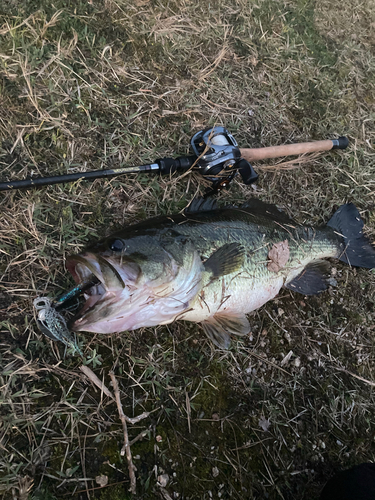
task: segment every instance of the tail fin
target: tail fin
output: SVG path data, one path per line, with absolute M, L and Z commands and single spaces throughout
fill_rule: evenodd
M 362 231 L 364 224 L 356 207 L 350 203 L 341 206 L 335 213 L 326 225 L 332 228 L 343 237 L 342 247 L 342 251 L 338 258 L 342 261 L 353 266 L 369 268 L 375 268 L 375 248 L 371 243 L 366 236 L 364 236 Z

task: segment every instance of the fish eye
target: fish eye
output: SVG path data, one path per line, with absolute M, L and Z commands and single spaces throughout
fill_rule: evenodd
M 115 252 L 120 252 L 124 250 L 125 248 L 125 244 L 122 240 L 118 239 L 115 239 L 109 242 L 108 243 L 110 250 L 114 251 Z

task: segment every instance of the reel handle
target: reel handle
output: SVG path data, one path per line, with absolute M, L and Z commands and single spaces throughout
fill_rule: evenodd
M 292 155 L 298 155 L 313 152 L 328 151 L 334 149 L 345 149 L 349 143 L 347 137 L 339 137 L 338 139 L 330 140 L 325 140 L 310 142 L 268 147 L 251 149 L 251 148 L 240 149 L 241 155 L 247 161 L 252 162 L 265 159 L 274 158 Z

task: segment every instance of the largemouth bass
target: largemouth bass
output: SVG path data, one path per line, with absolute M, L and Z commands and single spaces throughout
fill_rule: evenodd
M 216 208 L 211 200 L 194 200 L 185 213 L 154 218 L 125 228 L 113 234 L 82 253 L 68 258 L 67 267 L 76 282 L 81 283 L 95 277 L 95 284 L 85 292 L 86 304 L 71 324 L 72 330 L 102 333 L 111 333 L 171 323 L 176 320 L 198 322 L 216 346 L 227 348 L 230 342 L 230 334 L 245 335 L 251 331 L 246 314 L 258 308 L 277 295 L 281 288 L 285 287 L 306 295 L 319 293 L 327 289 L 330 283 L 329 265 L 325 258 L 336 258 L 350 265 L 369 268 L 375 267 L 375 249 L 362 232 L 363 224 L 358 211 L 353 204 L 342 205 L 324 227 L 316 228 L 298 225 L 274 206 L 255 200 L 240 207 Z

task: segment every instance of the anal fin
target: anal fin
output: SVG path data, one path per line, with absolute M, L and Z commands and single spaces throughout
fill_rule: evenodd
M 245 256 L 245 248 L 240 244 L 235 242 L 233 243 L 229 243 L 224 245 L 217 250 L 208 258 L 204 264 L 206 270 L 211 273 L 213 278 L 217 278 L 229 274 L 238 270 L 243 264 Z
M 220 348 L 227 349 L 230 344 L 230 334 L 241 336 L 246 335 L 250 332 L 250 325 L 245 314 L 222 314 L 218 313 L 202 323 L 201 324 L 206 334 L 215 345 Z
M 284 285 L 287 288 L 305 295 L 315 295 L 326 290 L 331 283 L 330 272 L 330 266 L 328 262 L 323 260 L 317 260 L 307 265 L 300 274 L 288 283 Z

